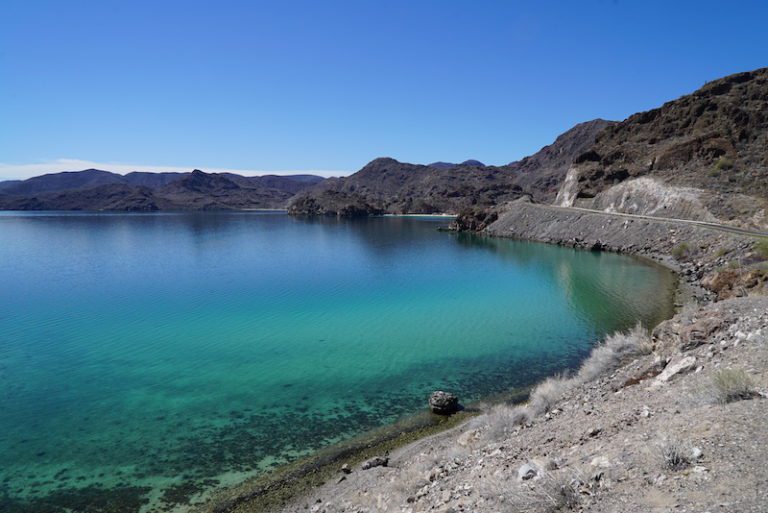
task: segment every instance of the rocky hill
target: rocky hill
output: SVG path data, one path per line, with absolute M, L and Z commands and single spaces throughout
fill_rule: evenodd
M 768 208 L 768 67 L 753 71 L 731 75 L 705 84 L 701 89 L 649 111 L 636 114 L 602 132 L 592 147 L 577 157 L 558 199 L 560 205 L 582 207 L 659 216 L 726 222 L 748 227 L 765 227 L 768 223 L 766 212 Z
M 0 210 L 88 210 L 103 211 L 212 210 L 248 209 L 263 208 L 283 208 L 289 198 L 298 192 L 322 181 L 321 177 L 311 175 L 247 177 L 231 173 L 211 174 L 196 170 L 189 173 L 153 173 L 137 172 L 121 175 L 105 171 L 91 169 L 86 171 L 48 174 L 22 181 L 0 182 Z
M 594 143 L 596 134 L 613 123 L 605 120 L 595 120 L 577 125 L 557 138 L 555 142 L 528 158 L 502 166 L 485 166 L 481 162 L 471 160 L 458 164 L 439 162 L 428 165 L 402 163 L 390 158 L 377 158 L 352 176 L 327 180 L 297 195 L 289 204 L 289 213 L 296 215 L 334 215 L 349 216 L 385 213 L 456 213 L 469 208 L 495 206 L 528 194 L 540 201 L 552 201 L 574 158 L 582 153 Z

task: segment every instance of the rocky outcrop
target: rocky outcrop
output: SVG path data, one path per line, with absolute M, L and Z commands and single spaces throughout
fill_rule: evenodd
M 497 211 L 482 209 L 473 209 L 461 212 L 449 225 L 449 229 L 453 231 L 465 231 L 478 232 L 483 230 L 499 218 Z
M 559 204 L 661 216 L 695 219 L 714 219 L 744 226 L 766 228 L 765 213 L 768 207 L 768 113 L 768 68 L 732 75 L 709 83 L 697 91 L 652 110 L 636 114 L 600 133 L 595 144 L 575 159 L 568 187 L 560 193 Z
M 457 412 L 459 408 L 459 400 L 457 396 L 451 393 L 443 391 L 434 391 L 429 398 L 429 406 L 432 412 L 441 415 L 449 415 Z

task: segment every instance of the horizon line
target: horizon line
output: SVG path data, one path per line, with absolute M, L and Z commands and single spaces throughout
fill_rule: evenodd
M 209 173 L 231 173 L 246 176 L 256 176 L 275 175 L 279 176 L 298 175 L 315 175 L 325 178 L 347 176 L 354 172 L 345 170 L 323 170 L 313 169 L 291 170 L 255 170 L 198 166 L 158 166 L 142 164 L 131 164 L 116 162 L 99 162 L 81 159 L 60 158 L 48 161 L 24 164 L 13 164 L 0 162 L 0 181 L 23 180 L 43 175 L 67 172 L 75 172 L 93 169 L 107 171 L 124 176 L 132 172 L 165 173 L 169 172 L 188 173 L 196 169 Z

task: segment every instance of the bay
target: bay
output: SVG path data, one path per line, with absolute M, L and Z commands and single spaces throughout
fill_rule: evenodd
M 600 337 L 640 322 L 652 326 L 671 312 L 674 278 L 667 270 L 626 256 L 438 231 L 447 224 L 446 218 L 295 219 L 281 213 L 172 213 L 152 214 L 0 213 L 0 511 L 59 511 L 87 505 L 98 511 L 105 497 L 123 497 L 124 511 L 150 511 L 170 505 L 169 488 L 191 482 L 197 489 L 234 482 L 425 408 L 427 394 L 436 389 L 452 390 L 467 402 L 531 384 L 555 372 L 576 367 Z

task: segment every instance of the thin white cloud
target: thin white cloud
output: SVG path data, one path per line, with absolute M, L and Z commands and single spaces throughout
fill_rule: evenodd
M 192 166 L 159 166 L 118 163 L 113 162 L 109 163 L 99 162 L 77 159 L 60 158 L 52 161 L 26 164 L 16 164 L 0 163 L 0 181 L 7 180 L 24 179 L 45 174 L 66 171 L 78 171 L 91 168 L 114 172 L 120 174 L 124 174 L 134 171 L 159 172 L 188 172 L 196 168 Z M 204 172 L 228 172 L 240 174 L 246 176 L 255 176 L 271 174 L 278 175 L 305 174 L 311 174 L 325 177 L 350 175 L 350 171 L 318 170 L 252 170 L 217 168 L 198 167 Z

